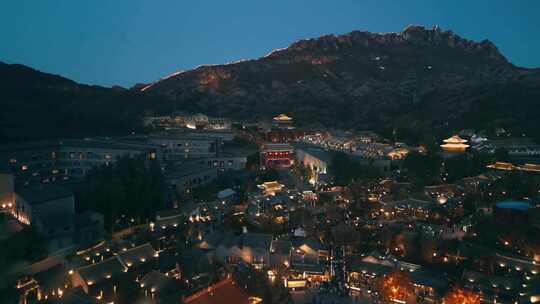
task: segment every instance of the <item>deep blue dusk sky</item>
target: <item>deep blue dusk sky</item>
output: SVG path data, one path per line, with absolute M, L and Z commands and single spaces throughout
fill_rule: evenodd
M 239 59 L 260 57 L 275 48 L 281 48 L 300 38 L 310 38 L 331 33 L 339 34 L 355 30 L 365 30 L 377 32 L 401 31 L 407 24 L 440 25 L 443 30 L 451 29 L 463 37 L 476 40 L 490 39 L 513 64 L 528 67 L 540 67 L 540 0 L 457 0 L 447 1 L 315 0 L 273 0 L 269 1 L 247 0 L 193 0 L 160 1 L 148 0 L 50 0 L 17 0 L 3 2 L 0 7 L 0 61 L 25 64 L 40 70 L 65 76 L 79 82 L 109 86 L 115 84 L 130 86 L 138 82 L 149 82 L 178 70 L 193 68 L 200 64 L 222 63 Z

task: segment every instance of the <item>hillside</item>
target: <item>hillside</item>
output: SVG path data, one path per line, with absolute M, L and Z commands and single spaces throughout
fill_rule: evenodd
M 82 85 L 60 76 L 44 73 L 22 65 L 0 63 L 0 97 L 2 108 L 0 112 L 0 142 L 5 142 L 62 137 L 75 137 L 101 135 L 123 134 L 140 128 L 140 118 L 146 105 L 158 105 L 154 100 L 136 93 L 121 89 Z

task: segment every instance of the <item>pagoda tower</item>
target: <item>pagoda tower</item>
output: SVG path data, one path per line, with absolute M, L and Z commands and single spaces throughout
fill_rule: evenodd
M 462 138 L 458 135 L 455 135 L 451 137 L 442 141 L 445 143 L 441 145 L 441 149 L 442 148 L 444 152 L 455 153 L 461 153 L 466 151 L 466 149 L 470 147 L 467 143 L 468 141 Z

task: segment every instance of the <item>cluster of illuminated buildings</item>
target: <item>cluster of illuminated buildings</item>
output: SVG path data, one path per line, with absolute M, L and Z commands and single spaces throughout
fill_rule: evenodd
M 173 208 L 158 211 L 156 217 L 141 225 L 127 227 L 105 239 L 102 216 L 96 213 L 76 214 L 74 195 L 61 186 L 81 180 L 92 167 L 112 165 L 120 157 L 137 157 L 159 161 L 170 189 L 181 193 L 211 183 L 223 171 L 245 169 L 247 155 L 227 154 L 223 146 L 235 136 L 216 121 L 202 115 L 149 119 L 151 125 L 178 130 L 113 139 L 64 140 L 7 146 L 0 149 L 1 160 L 9 169 L 0 174 L 0 208 L 21 225 L 33 225 L 48 239 L 51 250 L 62 249 L 67 251 L 46 268 L 25 268 L 17 278 L 16 288 L 20 293 L 20 303 L 63 300 L 69 298 L 78 303 L 164 303 L 168 301 L 190 303 L 211 303 L 217 299 L 229 299 L 235 303 L 261 303 L 261 299 L 248 294 L 246 286 L 239 286 L 236 273 L 239 268 L 246 267 L 263 273 L 270 284 L 280 285 L 291 291 L 320 290 L 321 286 L 334 286 L 376 302 L 380 280 L 397 271 L 406 272 L 412 282 L 415 296 L 425 302 L 440 303 L 443 295 L 454 283 L 481 294 L 483 303 L 534 303 L 540 301 L 540 254 L 527 255 L 503 250 L 488 252 L 474 240 L 476 229 L 474 216 L 464 213 L 464 201 L 467 196 L 484 192 L 508 171 L 539 172 L 535 164 L 516 165 L 498 162 L 488 166 L 483 174 L 461 179 L 454 183 L 425 186 L 420 192 L 407 182 L 393 180 L 392 173 L 409 152 L 420 148 L 378 143 L 373 134 L 363 133 L 352 139 L 344 137 L 328 137 L 322 133 L 306 134 L 295 129 L 292 118 L 282 113 L 273 119 L 269 130 L 259 143 L 259 166 L 262 171 L 271 168 L 287 173 L 297 162 L 309 167 L 312 173 L 302 191 L 283 180 L 261 181 L 239 201 L 234 189 L 225 189 L 216 194 L 215 200 L 200 202 L 182 202 Z M 332 151 L 341 151 L 379 168 L 385 177 L 364 190 L 365 203 L 363 213 L 353 215 L 351 189 L 332 186 L 329 170 Z M 502 225 L 509 220 L 533 223 L 538 214 L 534 203 L 525 208 L 509 208 L 512 204 L 487 206 L 475 201 L 477 213 L 495 217 L 495 223 Z M 351 242 L 338 246 L 328 239 L 327 230 L 335 236 L 344 226 L 352 237 L 360 233 L 373 236 L 372 251 L 362 252 L 363 247 Z M 471 147 L 466 139 L 456 135 L 443 141 L 441 149 L 448 157 L 468 151 Z M 301 222 L 291 215 L 300 210 L 308 211 L 312 218 Z M 440 267 L 463 269 L 457 276 L 434 270 Z M 501 246 L 521 250 L 513 241 L 505 240 Z M 230 222 L 241 223 L 236 231 Z M 410 256 L 416 249 L 418 257 Z M 459 244 L 453 247 L 440 244 Z M 338 250 L 346 256 L 336 255 Z

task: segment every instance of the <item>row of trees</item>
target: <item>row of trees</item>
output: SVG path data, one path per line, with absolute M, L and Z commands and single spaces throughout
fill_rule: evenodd
M 444 159 L 433 150 L 429 150 L 425 155 L 417 152 L 412 152 L 408 154 L 403 163 L 403 168 L 407 171 L 407 176 L 412 183 L 417 186 L 423 186 L 432 184 L 440 181 L 443 176 L 445 177 L 447 182 L 452 182 L 465 177 L 474 176 L 486 171 L 486 165 L 498 161 L 504 161 L 508 160 L 508 152 L 503 149 L 498 149 L 494 154 L 480 153 L 476 152 L 468 153 L 464 153 L 448 159 Z
M 34 261 L 42 258 L 47 251 L 47 244 L 45 239 L 37 232 L 33 226 L 25 226 L 22 231 L 12 235 L 7 238 L 0 241 L 0 260 L 0 267 L 8 267 L 11 262 L 19 260 Z
M 111 230 L 113 222 L 122 215 L 139 221 L 153 217 L 156 211 L 165 207 L 165 201 L 164 197 L 165 189 L 162 173 L 158 163 L 140 158 L 122 158 L 112 165 L 96 168 L 89 172 L 86 185 L 76 193 L 79 211 L 92 210 L 100 212 L 104 215 L 106 228 Z
M 347 185 L 353 181 L 358 179 L 375 178 L 380 177 L 380 172 L 373 166 L 366 164 L 366 165 L 361 163 L 348 154 L 341 152 L 337 152 L 332 155 L 328 170 L 333 176 L 336 184 Z

